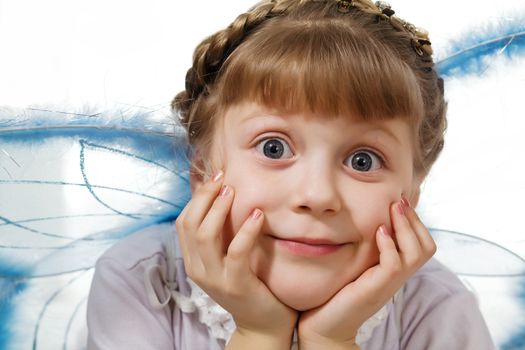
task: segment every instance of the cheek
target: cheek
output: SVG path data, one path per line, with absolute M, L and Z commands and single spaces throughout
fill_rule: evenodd
M 228 169 L 225 174 L 224 183 L 233 187 L 235 191 L 235 195 L 230 214 L 227 219 L 225 236 L 232 238 L 255 208 L 258 208 L 264 211 L 268 208 L 267 204 L 271 199 L 272 194 L 265 189 L 263 185 L 257 185 L 258 181 L 253 175 L 247 174 L 243 171 L 230 171 L 234 169 Z
M 385 224 L 390 231 L 391 228 L 390 207 L 393 202 L 399 201 L 402 190 L 400 186 L 395 186 L 372 184 L 369 188 L 364 188 L 354 194 L 354 200 L 350 201 L 350 211 L 353 215 L 353 220 L 359 227 L 362 234 L 366 236 L 362 238 L 370 239 L 374 238 L 377 229 L 381 224 Z

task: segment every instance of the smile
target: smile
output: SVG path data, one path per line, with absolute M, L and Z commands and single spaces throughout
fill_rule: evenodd
M 272 237 L 278 246 L 282 248 L 295 255 L 310 257 L 322 256 L 327 255 L 333 253 L 337 251 L 341 248 L 347 244 L 345 243 L 340 244 L 324 240 L 320 240 L 298 239 L 293 240 L 283 239 L 273 236 Z

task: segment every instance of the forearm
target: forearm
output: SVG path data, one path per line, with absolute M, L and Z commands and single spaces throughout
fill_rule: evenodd
M 232 336 L 225 349 L 228 350 L 243 350 L 247 349 L 260 350 L 274 349 L 277 350 L 288 350 L 291 348 L 292 340 L 292 333 L 288 334 L 273 335 L 261 333 L 257 333 L 244 330 L 237 329 Z
M 299 350 L 360 350 L 359 346 L 355 344 L 346 345 L 344 344 L 300 344 L 299 346 Z
M 309 340 L 299 339 L 299 350 L 360 350 L 360 348 L 353 339 L 346 342 L 339 342 L 333 341 L 329 339 L 318 339 L 314 340 L 310 339 Z

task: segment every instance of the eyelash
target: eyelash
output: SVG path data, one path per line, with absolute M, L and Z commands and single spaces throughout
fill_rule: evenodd
M 376 171 L 385 167 L 386 163 L 386 162 L 383 156 L 377 152 L 366 148 L 361 148 L 363 149 L 358 149 L 350 154 L 347 158 L 345 158 L 344 164 L 350 169 L 359 173 L 366 173 Z M 370 154 L 374 157 L 378 159 L 379 165 L 378 169 L 368 170 L 361 171 L 352 167 L 352 162 L 351 162 L 347 165 L 347 160 L 351 160 L 353 156 L 354 156 L 360 153 Z
M 268 137 L 261 140 L 257 141 L 255 145 L 255 149 L 260 153 L 264 155 L 266 158 L 276 160 L 282 159 L 284 158 L 273 158 L 269 156 L 266 155 L 264 151 L 265 151 L 264 146 L 268 144 L 267 142 L 269 141 L 276 140 L 285 145 L 285 147 L 291 155 L 290 157 L 284 159 L 288 159 L 293 158 L 294 154 L 292 147 L 288 144 L 290 143 L 284 139 L 283 138 L 274 136 L 275 137 Z M 286 153 L 286 150 L 282 151 Z
M 293 158 L 294 154 L 293 150 L 288 141 L 281 137 L 274 136 L 270 136 L 259 140 L 255 144 L 255 149 L 260 153 L 266 158 L 275 160 L 288 159 Z M 291 157 L 287 158 L 274 158 L 264 155 L 264 148 L 259 149 L 261 146 L 264 147 L 266 141 L 267 142 L 271 140 L 277 140 L 282 143 L 285 144 L 291 153 Z M 379 169 L 384 168 L 387 164 L 385 158 L 379 153 L 375 151 L 371 150 L 367 148 L 360 148 L 351 153 L 345 160 L 345 161 L 355 155 L 362 152 L 365 153 L 369 153 L 376 157 L 380 163 Z M 369 171 L 360 171 L 356 169 L 352 169 L 358 172 L 362 173 L 371 172 Z M 352 168 L 351 163 L 346 167 Z

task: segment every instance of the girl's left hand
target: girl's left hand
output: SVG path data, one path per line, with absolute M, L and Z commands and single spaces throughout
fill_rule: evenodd
M 298 328 L 299 343 L 302 349 L 313 348 L 340 349 L 349 349 L 356 348 L 355 339 L 359 327 L 390 300 L 402 285 L 426 262 L 432 257 L 436 250 L 436 246 L 429 232 L 419 219 L 414 210 L 409 206 L 407 200 L 392 204 L 390 209 L 393 227 L 398 247 L 384 225 L 379 228 L 376 234 L 376 240 L 379 250 L 379 263 L 365 271 L 359 278 L 345 286 L 326 303 L 319 307 L 302 313 L 299 319 Z

